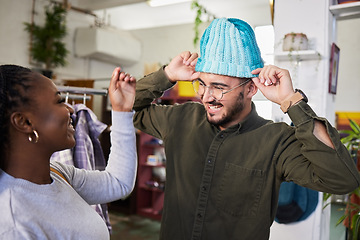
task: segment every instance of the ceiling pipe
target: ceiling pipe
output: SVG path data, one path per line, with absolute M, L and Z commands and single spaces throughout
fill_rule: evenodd
M 77 7 L 71 5 L 68 0 L 63 0 L 63 7 L 69 10 L 69 9 L 72 10 L 82 13 L 94 16 L 95 17 L 97 17 L 97 15 L 91 11 L 86 9 L 84 9 Z M 51 1 L 51 2 L 60 3 L 60 2 L 55 1 Z

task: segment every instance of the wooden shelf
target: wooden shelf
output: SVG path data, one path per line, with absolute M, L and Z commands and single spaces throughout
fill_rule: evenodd
M 342 20 L 349 19 L 360 18 L 360 2 L 352 2 L 348 3 L 334 5 L 331 5 L 329 8 L 330 11 L 334 16 L 337 20 Z
M 140 188 L 144 189 L 144 190 L 156 192 L 163 193 L 164 191 L 164 190 L 154 187 L 150 187 L 144 184 L 145 185 L 141 185 Z
M 145 162 L 146 163 L 141 163 L 140 162 L 141 166 L 152 167 L 165 167 L 165 164 L 161 163 L 154 164 Z
M 164 193 L 163 189 L 158 188 L 147 185 L 146 183 L 153 180 L 153 167 L 162 167 L 166 166 L 162 163 L 156 163 L 152 164 L 147 162 L 147 157 L 154 154 L 154 150 L 158 148 L 163 148 L 162 144 L 158 144 L 159 141 L 153 137 L 145 133 L 140 131 L 138 134 L 138 158 L 139 162 L 138 166 L 137 185 L 137 214 L 154 219 L 161 220 L 161 211 L 163 203 Z
M 159 148 L 164 146 L 162 144 L 152 143 L 144 143 L 143 145 L 144 147 L 153 148 Z
M 275 60 L 282 61 L 294 61 L 313 60 L 317 60 L 321 58 L 321 56 L 317 51 L 313 50 L 304 50 L 302 51 L 291 51 L 279 52 L 274 54 Z

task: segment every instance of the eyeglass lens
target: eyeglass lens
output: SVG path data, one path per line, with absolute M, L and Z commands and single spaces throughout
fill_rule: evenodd
M 209 86 L 203 85 L 205 84 L 198 80 L 195 80 L 192 82 L 194 90 L 197 94 L 201 96 L 205 94 L 205 89 L 208 88 L 209 88 L 209 92 L 210 96 L 216 100 L 220 100 L 223 96 L 224 94 L 228 93 L 233 90 L 248 83 L 251 79 L 247 79 L 246 81 L 226 91 L 225 90 L 211 85 Z
M 203 83 L 198 80 L 195 80 L 192 82 L 194 90 L 197 94 L 201 96 L 205 94 L 206 88 L 209 88 L 209 92 L 210 96 L 216 100 L 220 100 L 223 96 L 223 90 L 214 86 L 207 86 L 203 84 Z

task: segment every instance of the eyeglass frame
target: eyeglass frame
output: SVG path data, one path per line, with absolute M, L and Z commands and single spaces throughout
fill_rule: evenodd
M 222 94 L 220 98 L 218 99 L 213 96 L 213 89 L 210 88 L 213 87 L 213 88 L 215 87 L 211 85 L 207 86 L 201 83 L 204 83 L 199 79 L 193 80 L 192 83 L 194 91 L 200 96 L 204 95 L 206 91 L 206 89 L 205 89 L 203 94 L 199 94 L 198 91 L 196 91 L 194 84 L 195 81 L 199 82 L 204 88 L 208 88 L 210 91 L 210 95 L 213 99 L 218 101 L 222 99 L 224 95 L 225 94 L 230 92 L 239 87 L 244 85 L 253 79 L 249 78 L 244 82 L 240 83 L 240 84 L 230 89 L 225 91 L 225 93 L 223 89 L 218 88 L 218 90 L 221 90 Z

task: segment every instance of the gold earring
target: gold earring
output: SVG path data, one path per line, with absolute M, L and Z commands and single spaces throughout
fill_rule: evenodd
M 35 137 L 35 140 L 33 140 L 33 137 L 32 139 L 31 134 L 29 134 L 28 139 L 31 143 L 32 142 L 34 141 L 34 143 L 37 143 L 39 139 L 39 136 L 36 130 L 33 130 L 33 133 Z

